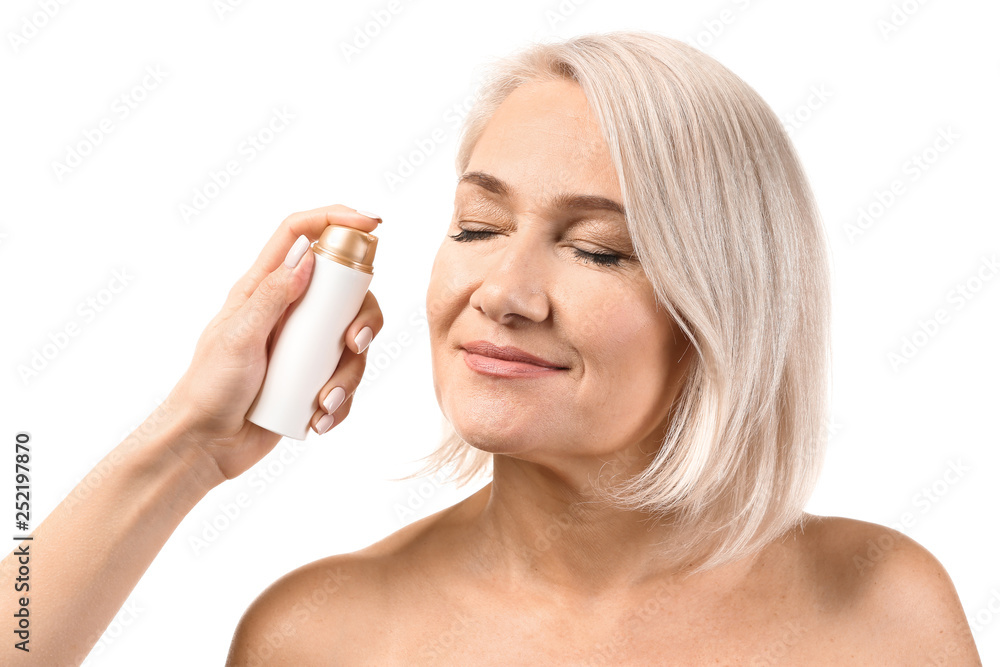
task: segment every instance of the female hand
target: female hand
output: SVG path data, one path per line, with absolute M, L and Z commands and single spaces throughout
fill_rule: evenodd
M 244 419 L 264 380 L 272 334 L 288 307 L 306 291 L 315 259 L 308 247 L 329 224 L 347 225 L 371 233 L 380 221 L 338 204 L 290 215 L 283 221 L 247 273 L 233 286 L 220 313 L 210 322 L 198 340 L 192 362 L 165 402 L 181 416 L 186 444 L 202 449 L 218 465 L 219 483 L 240 475 L 272 450 L 281 437 Z M 332 377 L 320 391 L 318 397 L 321 407 L 329 396 L 334 403 L 343 395 L 344 399 L 321 426 L 329 427 L 345 419 L 365 367 L 366 355 L 363 349 L 381 329 L 384 320 L 375 297 L 368 291 L 358 315 L 346 331 L 346 349 Z M 318 409 L 310 422 L 314 430 L 327 412 Z

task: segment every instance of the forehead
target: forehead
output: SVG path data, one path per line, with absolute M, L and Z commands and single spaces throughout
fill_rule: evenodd
M 514 90 L 497 109 L 473 148 L 466 171 L 491 173 L 514 187 L 515 194 L 533 199 L 551 198 L 566 193 L 597 195 L 620 201 L 620 190 L 611 155 L 594 115 L 579 85 L 572 81 L 528 82 Z M 473 183 L 459 184 L 458 192 L 477 190 Z

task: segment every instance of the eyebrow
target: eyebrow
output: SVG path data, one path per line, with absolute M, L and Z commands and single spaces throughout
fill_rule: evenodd
M 622 204 L 614 200 L 601 196 L 563 193 L 553 197 L 550 203 L 553 208 L 585 211 L 602 210 L 612 212 L 625 217 L 625 211 Z M 458 184 L 469 183 L 477 186 L 506 199 L 510 200 L 512 188 L 502 180 L 485 172 L 474 171 L 462 174 L 458 180 Z

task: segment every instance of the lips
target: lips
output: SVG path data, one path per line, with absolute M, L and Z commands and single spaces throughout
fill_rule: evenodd
M 469 353 L 500 360 L 524 363 L 548 369 L 563 370 L 567 368 L 556 363 L 528 353 L 518 348 L 509 346 L 498 346 L 483 340 L 477 340 L 461 346 Z

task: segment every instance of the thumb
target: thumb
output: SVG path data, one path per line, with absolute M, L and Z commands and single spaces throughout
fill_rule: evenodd
M 304 293 L 308 285 L 314 261 L 313 253 L 309 252 L 310 240 L 304 235 L 300 235 L 289 251 L 283 263 L 265 277 L 247 300 L 236 313 L 236 336 L 241 339 L 266 340 L 286 309 Z

